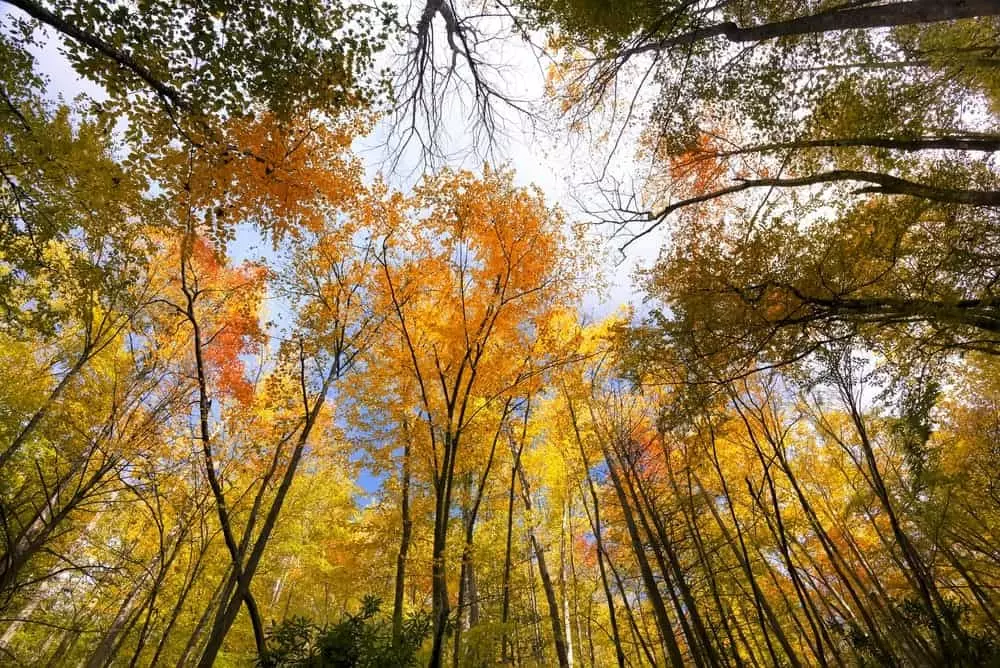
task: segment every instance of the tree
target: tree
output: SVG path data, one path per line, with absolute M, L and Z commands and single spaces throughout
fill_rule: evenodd
M 651 341 L 660 326 L 678 343 L 679 363 L 702 364 L 722 375 L 762 365 L 798 360 L 828 342 L 857 337 L 900 363 L 914 364 L 958 350 L 996 351 L 996 311 L 991 254 L 994 212 L 989 209 L 956 209 L 940 204 L 886 199 L 848 206 L 841 211 L 806 225 L 773 219 L 770 225 L 749 231 L 723 223 L 699 225 L 677 235 L 674 248 L 650 273 L 650 288 L 668 307 L 636 341 Z
M 543 27 L 566 57 L 548 81 L 574 124 L 610 110 L 619 124 L 597 127 L 612 154 L 634 141 L 649 168 L 639 196 L 597 183 L 591 193 L 630 237 L 668 229 L 669 246 L 637 278 L 647 297 L 642 309 L 591 322 L 594 247 L 538 189 L 520 187 L 512 169 L 429 173 L 405 193 L 367 169 L 354 147 L 374 126 L 371 57 L 387 35 L 357 33 L 392 12 L 331 3 L 92 6 L 72 0 L 9 0 L 0 47 L 0 663 L 101 667 L 148 665 L 661 665 L 702 667 L 994 665 L 1000 661 L 1000 491 L 994 479 L 1000 438 L 997 266 L 996 3 L 990 2 L 733 3 L 549 0 L 472 7 L 433 1 L 414 7 L 392 110 L 426 122 L 432 149 L 457 88 L 468 85 L 481 121 L 499 98 L 491 66 L 497 29 Z M 58 31 L 76 69 L 107 87 L 107 103 L 59 102 L 32 68 L 39 21 Z M 640 98 L 620 96 L 633 71 Z M 631 117 L 649 108 L 645 129 Z
M 588 195 L 595 211 L 624 238 L 623 249 L 687 207 L 708 211 L 703 205 L 720 198 L 742 205 L 749 217 L 792 188 L 814 193 L 824 184 L 852 183 L 859 193 L 880 193 L 992 207 L 992 186 L 980 193 L 964 192 L 963 178 L 974 180 L 997 145 L 993 111 L 974 120 L 960 110 L 973 99 L 994 110 L 994 68 L 979 57 L 989 52 L 991 19 L 1000 9 L 996 2 L 913 2 L 884 5 L 830 6 L 823 2 L 787 8 L 779 3 L 736 4 L 676 3 L 661 7 L 642 6 L 633 23 L 602 19 L 587 2 L 540 3 L 539 22 L 563 30 L 567 61 L 557 86 L 574 121 L 581 122 L 608 96 L 611 116 L 595 122 L 622 123 L 611 149 L 620 145 L 636 110 L 648 102 L 653 110 L 640 142 L 648 166 L 640 193 L 623 192 L 614 183 L 598 196 Z M 634 87 L 635 98 L 622 91 Z
M 377 320 L 363 304 L 374 256 L 371 248 L 355 248 L 358 225 L 370 215 L 356 163 L 341 154 L 349 140 L 349 128 L 310 127 L 300 128 L 237 123 L 233 130 L 248 146 L 262 141 L 261 148 L 235 165 L 210 153 L 189 161 L 180 192 L 178 218 L 188 226 L 180 245 L 179 301 L 163 300 L 183 317 L 190 329 L 198 399 L 197 429 L 206 473 L 233 568 L 200 663 L 211 665 L 243 601 L 253 622 L 258 654 L 267 654 L 264 623 L 249 587 L 329 393 L 349 370 L 365 347 Z M 213 397 L 233 399 L 234 436 L 254 419 L 242 410 L 253 403 L 253 390 L 239 356 L 259 349 L 262 333 L 258 309 L 267 273 L 262 268 L 246 267 L 233 272 L 219 263 L 218 253 L 197 236 L 199 228 L 216 231 L 226 212 L 238 219 L 257 218 L 280 239 L 285 235 L 298 237 L 290 278 L 290 297 L 300 303 L 298 336 L 280 346 L 276 363 L 275 409 L 299 415 L 268 437 L 274 441 L 269 464 L 264 458 L 255 496 L 241 536 L 234 527 L 218 467 L 211 427 Z M 297 392 L 301 411 L 280 390 Z M 218 389 L 213 393 L 210 383 L 214 374 Z
M 178 131 L 196 143 L 212 142 L 217 120 L 267 112 L 287 122 L 295 115 L 317 111 L 333 113 L 366 105 L 382 93 L 380 81 L 370 75 L 374 57 L 387 39 L 386 13 L 364 5 L 307 0 L 276 4 L 220 2 L 179 7 L 169 2 L 150 2 L 134 7 L 67 1 L 6 0 L 24 14 L 12 13 L 9 20 L 30 32 L 31 21 L 55 29 L 65 41 L 67 55 L 79 73 L 99 84 L 110 95 L 105 112 L 130 114 L 136 139 L 143 130 L 170 138 Z
M 537 193 L 515 188 L 508 173 L 487 171 L 480 180 L 467 173 L 447 173 L 423 182 L 408 207 L 413 219 L 409 226 L 389 230 L 379 257 L 383 272 L 382 295 L 394 326 L 387 330 L 398 341 L 384 352 L 394 360 L 392 367 L 415 381 L 414 423 L 423 422 L 427 431 L 435 503 L 433 541 L 433 605 L 434 643 L 430 664 L 441 665 L 445 632 L 450 611 L 447 583 L 446 550 L 456 476 L 471 463 L 465 444 L 468 434 L 493 413 L 489 408 L 535 380 L 547 361 L 533 355 L 532 339 L 543 336 L 549 310 L 572 294 L 576 275 L 562 237 L 562 215 L 546 207 Z

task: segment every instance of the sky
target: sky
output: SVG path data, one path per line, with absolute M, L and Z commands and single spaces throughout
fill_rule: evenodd
M 539 186 L 549 203 L 558 205 L 566 211 L 570 221 L 593 222 L 580 203 L 585 197 L 586 185 L 606 163 L 606 156 L 593 150 L 587 136 L 568 134 L 559 119 L 547 118 L 555 105 L 544 97 L 547 63 L 539 59 L 531 46 L 513 36 L 490 44 L 486 54 L 492 61 L 503 64 L 497 82 L 513 97 L 526 102 L 539 113 L 532 117 L 506 112 L 493 160 L 514 169 L 517 184 Z M 594 320 L 610 315 L 629 303 L 642 311 L 642 295 L 633 276 L 634 269 L 654 261 L 663 239 L 654 234 L 631 246 L 624 257 L 616 250 L 617 244 L 606 239 L 611 230 L 597 224 L 587 227 L 598 240 L 602 252 L 603 288 L 589 292 L 584 299 L 581 313 L 586 320 Z M 100 101 L 105 95 L 97 85 L 78 76 L 60 50 L 61 40 L 49 30 L 42 46 L 34 50 L 37 71 L 49 77 L 49 94 L 55 99 L 71 100 L 82 93 Z M 419 177 L 420 171 L 412 157 L 405 156 L 392 171 L 384 140 L 390 129 L 383 120 L 370 136 L 359 140 L 355 147 L 370 177 L 380 173 L 393 186 L 405 190 Z M 449 147 L 458 158 L 449 166 L 480 170 L 484 161 L 474 150 L 471 130 L 460 101 L 449 110 L 447 120 Z M 229 250 L 234 260 L 255 259 L 270 253 L 269 246 L 250 226 L 243 226 Z M 633 167 L 630 162 L 629 148 L 618 150 L 610 164 L 612 171 L 627 178 Z M 0 10 L 0 16 L 15 11 L 5 4 Z

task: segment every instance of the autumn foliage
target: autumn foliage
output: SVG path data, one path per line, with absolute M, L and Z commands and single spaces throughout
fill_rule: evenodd
M 603 201 L 599 229 L 660 252 L 633 275 L 643 301 L 609 308 L 601 280 L 604 241 L 537 187 L 521 185 L 517 164 L 443 167 L 406 178 L 376 166 L 367 150 L 401 106 L 373 65 L 397 20 L 391 7 L 332 2 L 93 3 L 82 0 L 3 0 L 0 59 L 0 665 L 51 666 L 609 666 L 733 667 L 990 666 L 1000 663 L 1000 365 L 1000 256 L 995 2 L 785 3 L 628 2 L 625 9 L 590 0 L 526 0 L 482 8 L 428 1 L 409 31 L 417 106 L 464 67 L 478 77 L 489 67 L 476 21 L 509 21 L 526 44 L 543 28 L 558 59 L 544 85 L 572 136 L 615 147 L 600 172 L 619 168 L 613 153 L 631 140 L 642 169 L 635 194 L 609 189 L 607 174 L 586 186 Z M 36 71 L 41 25 L 61 36 L 70 65 L 103 93 L 68 103 Z M 480 78 L 469 89 L 480 114 L 493 89 Z M 648 67 L 632 100 L 621 97 L 640 61 Z M 450 68 L 432 70 L 442 48 L 454 56 Z

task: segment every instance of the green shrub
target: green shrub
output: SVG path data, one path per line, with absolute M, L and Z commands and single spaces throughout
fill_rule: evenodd
M 273 625 L 268 631 L 268 653 L 257 661 L 260 668 L 276 668 L 290 666 L 313 668 L 389 668 L 414 666 L 417 651 L 430 632 L 430 617 L 422 611 L 405 619 L 398 643 L 393 642 L 390 623 L 380 614 L 380 600 L 371 596 L 365 596 L 358 614 L 347 614 L 337 624 L 321 627 L 302 617 L 295 617 Z

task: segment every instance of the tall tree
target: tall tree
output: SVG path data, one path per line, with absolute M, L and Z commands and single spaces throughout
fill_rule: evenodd
M 470 465 L 464 438 L 477 423 L 491 414 L 486 409 L 536 379 L 541 361 L 533 355 L 535 337 L 543 335 L 547 313 L 573 293 L 574 269 L 563 235 L 561 214 L 546 207 L 537 193 L 516 188 L 509 173 L 487 171 L 481 179 L 466 173 L 448 173 L 423 181 L 409 207 L 413 217 L 410 225 L 388 231 L 380 258 L 384 277 L 382 288 L 386 309 L 394 313 L 392 333 L 401 343 L 388 349 L 397 357 L 393 367 L 415 379 L 415 416 L 427 429 L 435 504 L 433 540 L 433 599 L 434 642 L 430 664 L 442 665 L 444 638 L 451 606 L 448 594 L 446 552 L 456 474 Z

